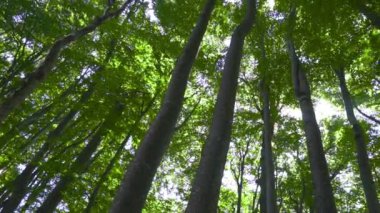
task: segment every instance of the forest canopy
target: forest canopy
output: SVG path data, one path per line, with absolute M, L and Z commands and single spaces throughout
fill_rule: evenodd
M 1 213 L 16 212 L 224 212 L 319 212 L 362 212 L 379 213 L 380 173 L 380 1 L 371 0 L 146 0 L 1 0 L 0 5 L 0 209 Z

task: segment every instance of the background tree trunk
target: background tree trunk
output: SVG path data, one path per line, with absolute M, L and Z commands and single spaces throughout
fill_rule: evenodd
M 306 137 L 307 147 L 310 164 L 314 190 L 315 208 L 318 213 L 332 212 L 337 212 L 331 184 L 330 181 L 327 162 L 324 153 L 320 130 L 316 120 L 312 102 L 311 99 L 310 89 L 305 72 L 302 69 L 301 64 L 295 51 L 294 45 L 291 38 L 287 38 L 287 45 L 291 63 L 293 84 L 296 97 L 298 100 L 302 113 L 302 117 L 304 125 L 304 130 Z
M 370 213 L 376 213 L 380 212 L 380 207 L 377 195 L 376 188 L 371 171 L 371 168 L 368 157 L 364 133 L 354 113 L 352 99 L 346 84 L 344 68 L 340 69 L 336 69 L 335 72 L 339 80 L 339 84 L 346 112 L 347 117 L 349 121 L 352 126 L 355 138 L 356 146 L 356 154 L 360 172 L 360 176 L 365 194 L 368 209 Z
M 120 8 L 113 12 L 109 12 L 108 8 L 105 13 L 105 14 L 93 20 L 93 22 L 85 27 L 58 40 L 53 44 L 44 60 L 36 69 L 27 79 L 21 87 L 10 97 L 5 99 L 3 103 L 1 103 L 0 108 L 0 124 L 8 117 L 9 113 L 19 106 L 37 87 L 40 83 L 44 81 L 47 76 L 53 68 L 63 48 L 74 42 L 80 38 L 92 32 L 106 21 L 112 18 L 119 16 L 126 8 L 132 0 L 126 0 L 124 4 Z
M 76 176 L 84 172 L 85 168 L 89 165 L 91 161 L 91 157 L 95 152 L 100 144 L 104 135 L 107 131 L 105 130 L 113 129 L 116 123 L 115 118 L 120 118 L 125 106 L 117 102 L 115 107 L 111 111 L 105 120 L 101 125 L 95 134 L 85 147 L 79 154 L 75 161 L 70 167 L 69 172 L 63 175 L 55 187 L 42 204 L 37 211 L 40 213 L 53 212 L 58 204 L 62 199 L 63 193 L 70 185 L 74 181 Z
M 50 150 L 56 141 L 64 131 L 64 130 L 69 123 L 75 116 L 79 111 L 78 107 L 87 101 L 90 97 L 94 90 L 95 89 L 91 88 L 83 94 L 80 100 L 76 106 L 68 112 L 68 113 L 61 121 L 55 129 L 49 133 L 45 143 L 35 155 L 33 158 L 27 165 L 20 175 L 18 175 L 12 184 L 11 189 L 12 189 L 11 196 L 2 204 L 3 208 L 2 212 L 13 212 L 17 207 L 26 194 L 27 192 L 27 188 L 29 184 L 33 178 L 33 172 L 49 150 Z

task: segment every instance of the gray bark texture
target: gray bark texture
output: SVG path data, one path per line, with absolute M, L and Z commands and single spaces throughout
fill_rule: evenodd
M 190 72 L 209 22 L 216 0 L 208 0 L 192 33 L 188 42 L 183 50 L 182 54 L 174 68 L 172 77 L 161 108 L 156 118 L 150 127 L 139 147 L 137 151 L 134 159 L 130 164 L 124 176 L 116 196 L 113 201 L 111 212 L 113 213 L 132 212 L 141 212 L 155 174 L 164 154 L 168 147 L 173 133 L 174 133 L 176 123 L 183 104 L 184 96 Z
M 268 213 L 274 213 L 278 212 L 277 210 L 275 184 L 274 168 L 273 159 L 272 147 L 273 125 L 271 118 L 270 110 L 269 87 L 265 81 L 263 81 L 262 89 L 261 94 L 263 101 L 263 115 L 262 115 L 264 123 L 263 133 L 263 137 L 264 165 L 264 169 L 265 177 L 264 181 L 266 193 L 265 194 L 266 198 L 265 201 L 266 209 Z
M 290 37 L 287 40 L 287 45 L 291 63 L 293 84 L 296 97 L 297 98 L 301 109 L 307 146 L 309 161 L 311 169 L 313 187 L 316 213 L 324 213 L 328 212 L 331 213 L 337 212 L 332 187 L 330 181 L 328 167 L 324 152 L 321 136 L 318 124 L 316 120 L 315 114 L 311 98 L 310 87 L 306 75 L 296 54 L 293 42 Z
M 356 151 L 357 161 L 359 166 L 360 176 L 365 194 L 366 199 L 367 207 L 370 213 L 380 213 L 380 207 L 379 202 L 376 191 L 376 187 L 373 178 L 367 152 L 366 141 L 364 133 L 354 113 L 354 106 L 352 102 L 351 96 L 346 84 L 344 68 L 334 70 L 339 80 L 339 84 L 346 112 L 347 117 L 353 129 L 355 142 L 356 142 Z
M 217 212 L 217 207 L 220 187 L 230 141 L 236 94 L 238 79 L 243 48 L 245 38 L 248 34 L 253 25 L 256 14 L 256 0 L 248 0 L 246 16 L 233 32 L 229 49 L 226 58 L 225 66 L 223 72 L 222 82 L 218 94 L 213 116 L 210 132 L 204 149 L 202 155 L 199 167 L 193 185 L 189 201 L 186 210 L 187 213 L 196 213 Z
M 11 195 L 2 205 L 2 213 L 15 211 L 21 201 L 26 195 L 29 183 L 33 180 L 33 172 L 38 166 L 38 165 L 45 156 L 48 151 L 50 151 L 53 146 L 57 140 L 62 134 L 67 126 L 72 120 L 79 111 L 78 105 L 79 106 L 86 102 L 90 97 L 94 90 L 95 89 L 91 88 L 83 94 L 80 100 L 76 106 L 68 112 L 68 113 L 61 121 L 56 128 L 49 133 L 45 143 L 44 144 L 27 165 L 20 175 L 18 175 L 12 184 L 12 191 Z

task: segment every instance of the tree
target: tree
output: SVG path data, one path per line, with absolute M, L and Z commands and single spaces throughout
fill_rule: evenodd
M 151 125 L 147 133 L 138 150 L 135 158 L 128 168 L 116 197 L 115 197 L 111 212 L 123 212 L 125 211 L 138 212 L 142 209 L 152 181 L 157 169 L 168 146 L 175 127 L 176 122 L 181 109 L 188 78 L 202 39 L 205 32 L 212 12 L 215 4 L 215 0 L 208 0 L 185 48 L 173 71 L 173 75 L 170 82 L 160 111 L 155 120 Z
M 307 0 L 261 1 L 171 0 L 143 1 L 74 1 L 58 0 L 50 1 L 2 0 L 0 6 L 0 104 L 13 103 L 11 107 L 1 111 L 0 146 L 0 212 L 105 212 L 109 211 L 146 212 L 335 212 L 377 212 L 380 178 L 380 133 L 379 129 L 380 105 L 380 36 L 376 21 L 380 8 L 376 1 Z M 297 8 L 295 19 L 288 16 L 291 7 Z M 46 73 L 36 80 L 38 69 Z
M 366 145 L 364 134 L 362 129 L 354 113 L 352 99 L 351 101 L 351 96 L 347 87 L 345 77 L 345 73 L 343 68 L 334 70 L 339 80 L 339 85 L 342 95 L 346 112 L 347 117 L 352 127 L 355 136 L 356 146 L 357 160 L 359 165 L 360 175 L 364 190 L 366 198 L 368 208 L 369 212 L 379 212 L 380 208 L 376 190 L 371 171 L 371 167 L 369 163 Z
M 336 208 L 332 188 L 329 177 L 329 173 L 321 139 L 321 135 L 315 116 L 315 114 L 311 100 L 310 88 L 307 79 L 305 71 L 302 69 L 302 65 L 297 56 L 291 36 L 291 32 L 290 31 L 286 41 L 292 66 L 292 76 L 295 95 L 299 102 L 300 107 L 304 124 L 304 129 L 307 140 L 308 152 L 313 181 L 315 201 L 315 208 L 317 212 L 336 212 Z M 290 24 L 295 19 L 295 9 L 293 8 L 289 18 L 293 20 L 290 20 Z
M 110 13 L 110 7 L 113 5 L 108 5 L 108 7 L 103 15 L 95 19 L 92 23 L 85 27 L 54 42 L 44 60 L 36 69 L 27 79 L 22 86 L 9 97 L 2 102 L 0 106 L 0 124 L 8 117 L 9 113 L 21 104 L 34 90 L 46 77 L 52 70 L 57 60 L 62 49 L 74 42 L 80 38 L 94 31 L 99 26 L 109 19 L 119 16 L 127 7 L 131 2 L 133 0 L 128 0 L 121 6 L 116 10 Z
M 232 36 L 230 46 L 227 54 L 223 72 L 223 76 L 215 107 L 211 129 L 206 144 L 192 189 L 186 212 L 212 212 L 216 211 L 220 186 L 227 154 L 229 146 L 232 122 L 237 88 L 237 82 L 239 74 L 239 68 L 243 50 L 244 40 L 246 36 L 249 32 L 253 24 L 256 13 L 256 1 L 250 0 L 247 3 L 247 11 L 246 15 L 240 24 L 236 28 Z

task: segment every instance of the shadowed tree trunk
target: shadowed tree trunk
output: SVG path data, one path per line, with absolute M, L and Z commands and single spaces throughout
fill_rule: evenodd
M 236 207 L 236 213 L 240 213 L 241 212 L 241 208 L 243 191 L 244 175 L 246 164 L 246 159 L 248 152 L 249 154 L 250 149 L 249 149 L 251 141 L 247 139 L 244 150 L 242 150 L 239 148 L 238 156 L 237 169 L 236 170 L 233 164 L 232 166 L 232 160 L 231 163 L 231 170 L 233 174 L 237 187 L 238 197 Z
M 321 213 L 332 212 L 337 212 L 332 188 L 330 181 L 327 162 L 324 153 L 320 130 L 316 120 L 311 98 L 310 87 L 306 75 L 296 54 L 293 42 L 290 35 L 287 39 L 287 46 L 290 58 L 291 64 L 293 84 L 295 95 L 298 100 L 301 109 L 304 126 L 304 130 L 306 137 L 307 147 L 312 177 L 316 212 Z
M 208 0 L 196 25 L 192 32 L 188 42 L 183 50 L 182 54 L 175 67 L 161 108 L 156 118 L 147 132 L 137 151 L 135 158 L 130 164 L 121 183 L 121 185 L 112 205 L 111 212 L 115 213 L 124 212 L 141 212 L 155 174 L 163 156 L 170 142 L 173 133 L 175 129 L 176 122 L 182 107 L 185 92 L 191 68 L 194 62 L 204 34 L 205 34 L 210 17 L 215 5 L 216 0 Z
M 245 37 L 249 32 L 252 27 L 256 13 L 256 0 L 248 0 L 246 16 L 233 32 L 229 49 L 226 58 L 225 66 L 223 72 L 222 82 L 218 94 L 213 116 L 213 119 L 209 135 L 204 149 L 202 155 L 199 167 L 193 184 L 189 201 L 186 210 L 189 213 L 216 212 L 217 208 L 220 187 L 230 141 L 236 94 L 240 65 Z
M 20 132 L 20 129 L 22 129 L 32 124 L 42 117 L 51 110 L 56 103 L 58 103 L 66 98 L 69 94 L 73 92 L 75 88 L 83 78 L 83 76 L 82 76 L 78 79 L 63 92 L 59 95 L 60 96 L 51 103 L 45 105 L 40 109 L 28 117 L 21 121 L 15 126 L 10 130 L 2 136 L 0 138 L 0 150 L 1 150 L 11 141 L 10 139 Z
M 56 128 L 49 133 L 45 143 L 35 155 L 32 160 L 28 163 L 22 173 L 16 177 L 11 186 L 12 191 L 11 192 L 12 195 L 2 204 L 3 208 L 2 212 L 11 212 L 15 210 L 25 196 L 27 192 L 27 188 L 29 184 L 33 178 L 33 172 L 37 167 L 40 161 L 45 157 L 46 153 L 50 150 L 57 140 L 62 134 L 69 123 L 75 116 L 79 110 L 79 106 L 86 102 L 90 97 L 94 90 L 92 86 L 91 88 L 83 94 L 80 100 L 77 105 L 71 110 L 68 113 L 61 121 Z
M 260 175 L 261 173 L 259 180 L 260 192 L 259 201 L 258 201 L 260 209 L 260 213 L 265 213 L 267 212 L 266 199 L 266 186 L 265 181 L 267 178 L 266 179 L 266 174 L 264 170 L 265 165 L 264 158 L 265 158 L 264 151 L 264 141 L 262 141 L 261 152 L 260 151 L 261 156 L 260 161 L 260 171 L 261 169 Z
M 262 131 L 263 139 L 263 169 L 264 179 L 262 180 L 264 185 L 265 193 L 265 198 L 264 202 L 266 211 L 264 212 L 273 213 L 278 212 L 277 207 L 276 201 L 275 180 L 273 159 L 272 146 L 272 141 L 274 124 L 271 117 L 270 104 L 270 90 L 269 86 L 270 82 L 270 75 L 267 69 L 269 64 L 267 59 L 266 54 L 264 39 L 264 35 L 262 35 L 261 38 L 260 46 L 262 58 L 261 62 L 264 66 L 265 70 L 264 69 L 261 75 L 260 88 L 260 93 L 263 105 L 261 113 L 264 126 L 263 127 L 263 133 Z
M 259 185 L 256 179 L 256 186 L 254 192 L 253 190 L 254 195 L 253 193 L 252 206 L 252 213 L 257 213 L 258 206 L 259 202 L 256 201 L 257 199 Z M 257 168 L 257 170 L 256 174 L 253 175 L 258 178 L 260 175 L 260 171 L 261 167 L 260 164 Z
M 373 180 L 373 176 L 371 172 L 371 168 L 368 157 L 366 145 L 366 141 L 364 133 L 354 113 L 352 99 L 346 84 L 344 68 L 334 70 L 339 80 L 339 84 L 346 112 L 347 117 L 352 127 L 354 133 L 356 145 L 356 154 L 360 172 L 360 176 L 365 194 L 368 209 L 370 213 L 376 213 L 380 212 L 380 207 L 375 184 Z
M 91 161 L 91 156 L 94 154 L 101 142 L 103 137 L 107 132 L 107 130 L 112 130 L 116 124 L 115 117 L 116 119 L 120 118 L 124 108 L 124 105 L 118 102 L 116 104 L 101 125 L 95 134 L 92 138 L 87 144 L 85 148 L 80 152 L 78 156 L 70 167 L 69 171 L 61 177 L 59 181 L 42 204 L 37 211 L 39 213 L 48 213 L 53 212 L 59 203 L 62 199 L 63 193 L 71 184 L 75 179 L 75 177 L 83 173 L 84 171 L 89 165 Z
M 265 185 L 265 197 L 266 212 L 271 213 L 277 213 L 276 200 L 275 182 L 274 171 L 273 158 L 272 149 L 272 145 L 271 145 L 273 133 L 273 123 L 271 119 L 270 112 L 269 88 L 264 79 L 263 84 L 261 90 L 261 94 L 263 101 L 263 111 L 262 115 L 264 123 L 263 134 L 263 145 L 264 163 L 264 167 L 263 171 L 265 174 L 265 178 L 263 181 Z
M 106 21 L 112 18 L 119 16 L 126 8 L 132 0 L 126 0 L 124 4 L 118 9 L 113 12 L 109 12 L 109 7 L 106 11 L 105 14 L 97 18 L 90 24 L 85 27 L 62 38 L 57 40 L 50 49 L 43 62 L 38 66 L 34 72 L 29 75 L 27 79 L 20 88 L 14 94 L 7 98 L 1 103 L 0 108 L 0 124 L 6 119 L 10 112 L 19 106 L 37 87 L 40 83 L 44 81 L 48 74 L 50 73 L 59 57 L 60 53 L 65 47 L 74 42 L 80 38 L 92 32 Z

